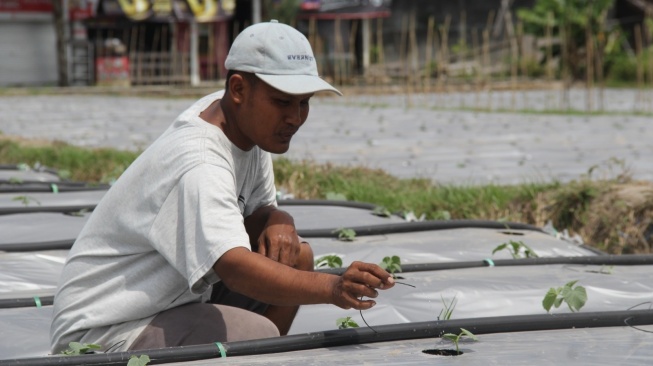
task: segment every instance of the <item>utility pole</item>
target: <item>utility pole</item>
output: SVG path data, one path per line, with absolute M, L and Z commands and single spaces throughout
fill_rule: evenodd
M 68 69 L 67 40 L 66 31 L 68 14 L 68 0 L 53 0 L 53 13 L 55 26 L 57 57 L 58 79 L 58 85 L 64 87 L 69 86 L 68 79 L 69 81 Z

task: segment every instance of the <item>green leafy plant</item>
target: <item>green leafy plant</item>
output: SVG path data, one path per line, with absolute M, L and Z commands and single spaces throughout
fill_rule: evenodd
M 37 204 L 37 205 L 41 205 L 40 201 L 33 197 L 25 195 L 20 195 L 22 196 L 17 196 L 12 199 L 14 201 L 20 201 L 23 205 L 28 206 L 29 206 L 29 204 L 33 202 Z
M 498 251 L 504 250 L 508 250 L 514 259 L 525 258 L 537 258 L 538 256 L 533 250 L 522 241 L 516 241 L 510 240 L 509 242 L 501 244 L 495 248 L 492 252 L 493 255 Z
M 325 267 L 332 268 L 341 268 L 342 266 L 342 260 L 339 256 L 335 255 L 325 255 L 315 260 L 315 265 L 314 263 L 315 268 L 321 268 Z
M 399 256 L 385 256 L 379 266 L 381 267 L 385 270 L 389 272 L 393 277 L 393 278 L 397 278 L 395 274 L 396 272 L 400 272 L 402 271 L 401 266 L 401 261 Z
M 543 299 L 542 304 L 545 310 L 549 313 L 553 305 L 557 308 L 565 301 L 572 312 L 578 311 L 583 307 L 587 300 L 587 296 L 586 289 L 579 285 L 575 287 L 574 286 L 578 280 L 574 280 L 561 287 L 555 288 L 550 288 Z
M 82 355 L 88 353 L 90 350 L 99 349 L 102 347 L 97 344 L 87 343 L 71 342 L 68 344 L 69 348 L 61 352 L 62 354 L 71 356 L 76 355 Z
M 443 308 L 438 316 L 438 320 L 449 320 L 451 317 L 457 303 L 457 301 L 456 296 L 454 296 L 450 303 L 447 304 L 446 300 L 441 296 L 442 301 L 444 305 L 444 310 Z
M 460 354 L 459 343 L 462 339 L 464 337 L 469 337 L 470 340 L 477 341 L 478 339 L 476 335 L 475 335 L 471 332 L 463 328 L 460 328 L 461 332 L 459 334 L 447 333 L 442 335 L 442 338 L 447 339 L 451 341 L 455 344 L 457 353 Z
M 338 329 L 357 328 L 360 326 L 350 317 L 342 317 L 344 318 L 339 318 L 335 321 L 338 327 Z
M 9 183 L 12 184 L 22 184 L 23 182 L 24 181 L 20 178 L 16 177 L 10 177 L 8 180 Z
M 352 241 L 354 240 L 356 236 L 356 232 L 352 229 L 346 228 L 341 228 L 335 231 L 338 235 L 338 239 L 342 241 Z
M 150 361 L 150 359 L 148 355 L 142 355 L 140 356 L 132 355 L 129 360 L 127 364 L 127 366 L 146 366 Z
M 386 208 L 382 206 L 378 206 L 373 209 L 372 214 L 382 217 L 389 217 L 391 216 L 391 212 Z

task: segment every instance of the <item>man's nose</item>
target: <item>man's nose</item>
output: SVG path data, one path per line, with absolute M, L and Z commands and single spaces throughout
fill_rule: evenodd
M 294 106 L 290 108 L 289 107 L 288 112 L 286 118 L 286 122 L 295 126 L 299 127 L 303 123 L 302 114 L 302 110 L 301 106 Z

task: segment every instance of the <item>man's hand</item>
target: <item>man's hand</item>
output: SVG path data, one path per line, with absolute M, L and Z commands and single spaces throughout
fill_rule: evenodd
M 307 243 L 301 243 L 296 231 L 293 218 L 287 212 L 274 208 L 276 207 L 267 206 L 258 210 L 246 219 L 246 227 L 252 241 L 252 249 L 260 254 L 280 263 L 294 268 L 305 267 L 301 262 L 302 253 L 309 251 L 311 256 L 313 254 Z
M 334 282 L 332 294 L 333 298 L 333 304 L 345 309 L 353 308 L 357 310 L 365 310 L 374 306 L 376 302 L 372 300 L 361 300 L 362 297 L 376 298 L 378 295 L 377 289 L 388 289 L 394 286 L 394 280 L 390 274 L 377 265 L 369 263 L 354 261 L 348 268 L 342 276 L 336 278 Z

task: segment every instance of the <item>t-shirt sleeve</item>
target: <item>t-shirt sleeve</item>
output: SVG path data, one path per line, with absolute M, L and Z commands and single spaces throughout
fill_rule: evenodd
M 276 197 L 276 191 L 272 159 L 271 154 L 261 151 L 259 161 L 259 170 L 253 175 L 257 178 L 253 186 L 252 192 L 244 211 L 244 218 L 250 215 L 257 209 L 264 206 L 277 206 Z
M 151 231 L 155 248 L 187 279 L 191 292 L 202 293 L 211 285 L 219 280 L 213 268 L 214 263 L 228 250 L 238 247 L 244 247 L 250 249 L 249 240 L 238 205 L 235 190 L 234 175 L 226 168 L 209 164 L 200 164 L 183 175 L 178 184 L 166 200 Z

